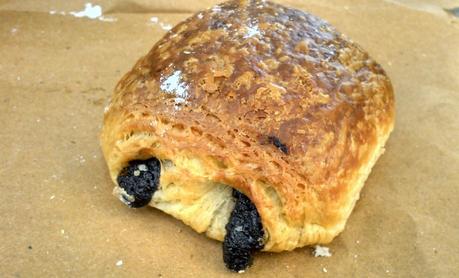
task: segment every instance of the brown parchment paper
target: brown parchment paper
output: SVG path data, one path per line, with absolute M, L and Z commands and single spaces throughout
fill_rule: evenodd
M 70 12 L 84 10 L 85 1 L 70 1 L 35 0 L 13 1 L 0 0 L 0 277 L 229 277 L 238 275 L 226 271 L 221 259 L 221 244 L 194 232 L 182 223 L 155 209 L 129 209 L 111 195 L 112 186 L 98 143 L 104 106 L 116 83 L 134 64 L 138 58 L 146 53 L 168 28 L 198 10 L 209 6 L 217 1 L 162 0 L 98 1 L 94 3 L 102 8 L 103 16 L 95 19 L 74 17 Z M 396 128 L 387 145 L 386 152 L 375 166 L 344 232 L 329 245 L 333 255 L 328 258 L 313 258 L 310 247 L 277 254 L 263 253 L 256 255 L 254 266 L 243 277 L 458 277 L 459 267 L 459 20 L 442 9 L 459 6 L 457 1 L 408 1 L 320 0 L 279 2 L 311 12 L 327 20 L 364 47 L 387 70 L 395 88 L 397 111 Z

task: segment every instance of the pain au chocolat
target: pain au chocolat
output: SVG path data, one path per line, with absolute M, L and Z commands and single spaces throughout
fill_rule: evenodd
M 326 22 L 310 14 L 266 1 L 230 1 L 198 13 L 175 26 L 120 80 L 105 112 L 101 143 L 112 180 L 116 184 L 115 192 L 123 202 L 132 207 L 153 206 L 181 220 L 198 232 L 223 242 L 223 257 L 228 268 L 239 272 L 250 265 L 252 253 L 256 250 L 276 252 L 314 244 L 327 244 L 343 230 L 371 168 L 382 153 L 394 122 L 394 99 L 392 86 L 384 71 L 361 47 L 338 32 Z

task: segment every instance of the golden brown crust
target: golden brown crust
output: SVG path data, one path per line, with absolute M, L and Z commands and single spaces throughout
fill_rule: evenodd
M 394 116 L 394 100 L 391 83 L 382 68 L 357 45 L 346 38 L 324 21 L 306 13 L 268 2 L 242 1 L 225 3 L 197 14 L 174 27 L 121 80 L 115 90 L 111 104 L 106 112 L 101 140 L 104 153 L 113 179 L 129 160 L 152 156 L 172 160 L 176 157 L 187 157 L 195 159 L 205 168 L 204 174 L 191 174 L 217 183 L 226 184 L 244 192 L 256 205 L 269 236 L 265 250 L 279 251 L 319 242 L 328 242 L 342 230 L 366 177 L 380 153 L 393 126 Z M 286 153 L 270 143 L 270 137 L 276 137 L 288 148 Z

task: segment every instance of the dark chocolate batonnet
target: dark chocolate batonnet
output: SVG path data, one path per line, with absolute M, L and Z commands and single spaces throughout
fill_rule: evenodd
M 255 251 L 263 249 L 264 243 L 264 233 L 263 228 L 259 214 L 254 204 L 243 194 L 236 190 L 233 190 L 233 196 L 236 202 L 227 225 L 226 226 L 226 235 L 223 244 L 223 259 L 227 268 L 233 271 L 239 271 L 244 270 L 251 265 L 253 260 L 252 256 Z
M 254 251 L 262 249 L 264 245 L 263 239 L 264 233 L 260 217 L 254 204 L 243 194 L 236 190 L 233 190 L 233 197 L 235 200 L 235 206 L 231 214 L 229 221 L 226 226 L 226 234 L 223 244 L 223 259 L 227 268 L 233 271 L 239 271 L 244 270 L 252 264 Z M 117 179 L 119 186 L 124 190 L 127 195 L 121 194 L 124 203 L 133 208 L 137 208 L 145 206 L 150 202 L 154 193 L 158 188 L 161 169 L 161 165 L 159 160 L 155 158 L 145 160 L 135 160 L 130 162 L 128 166 L 121 171 Z
M 129 165 L 122 170 L 117 178 L 118 184 L 125 192 L 127 196 L 122 192 L 121 197 L 128 206 L 135 208 L 146 206 L 151 200 L 154 193 L 158 188 L 161 169 L 161 165 L 159 160 L 155 158 L 153 158 L 146 160 L 135 160 L 130 162 Z

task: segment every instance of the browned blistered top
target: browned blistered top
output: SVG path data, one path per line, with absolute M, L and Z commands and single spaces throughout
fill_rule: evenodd
M 268 184 L 279 196 L 282 203 L 282 212 L 290 223 L 302 222 L 308 217 L 314 217 L 311 221 L 325 226 L 334 222 L 333 216 L 326 217 L 328 210 L 339 209 L 340 199 L 344 198 L 358 169 L 367 162 L 377 145 L 379 137 L 384 137 L 392 127 L 394 113 L 392 87 L 382 68 L 357 45 L 339 33 L 326 22 L 307 13 L 268 2 L 254 1 L 230 1 L 199 13 L 174 27 L 152 49 L 118 84 L 105 120 L 105 126 L 113 129 L 107 142 L 122 138 L 126 133 L 147 132 L 159 138 L 162 147 L 188 150 L 201 158 L 210 157 L 218 161 L 221 169 L 213 178 L 236 187 L 248 194 L 259 208 L 264 205 L 256 184 Z M 309 215 L 307 202 L 322 202 L 319 213 Z M 273 137 L 285 147 L 276 148 Z

